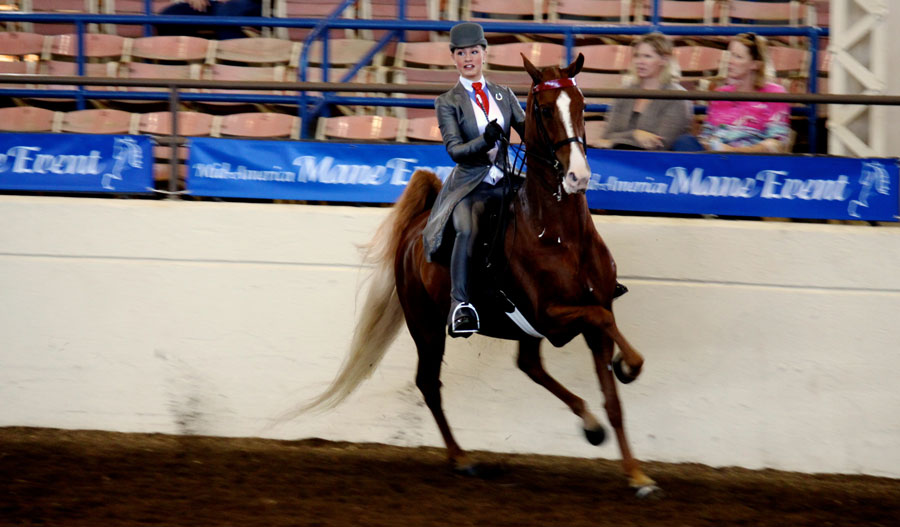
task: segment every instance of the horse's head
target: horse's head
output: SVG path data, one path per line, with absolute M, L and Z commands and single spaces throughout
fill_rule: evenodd
M 140 146 L 132 138 L 126 137 L 115 138 L 114 145 L 114 149 L 113 158 L 129 165 L 135 168 L 142 168 L 143 155 Z
M 529 155 L 538 158 L 555 169 L 564 191 L 570 195 L 587 190 L 591 175 L 585 153 L 584 98 L 574 81 L 575 75 L 581 71 L 584 61 L 583 55 L 579 54 L 576 60 L 566 68 L 552 67 L 538 69 L 523 55 L 524 66 L 534 81 L 527 100 L 525 142 Z

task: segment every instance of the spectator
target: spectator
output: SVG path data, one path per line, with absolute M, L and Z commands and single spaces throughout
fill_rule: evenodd
M 674 149 L 684 151 L 699 151 L 704 150 L 753 153 L 778 152 L 786 150 L 790 136 L 790 108 L 788 104 L 779 102 L 725 101 L 712 101 L 709 106 L 706 119 L 699 137 L 683 136 L 677 140 Z M 729 46 L 728 83 L 716 91 L 725 92 L 785 93 L 784 87 L 769 80 L 770 62 L 765 38 L 753 33 L 743 33 L 732 38 Z
M 690 101 L 682 100 L 617 99 L 610 112 L 604 138 L 598 146 L 605 148 L 656 150 L 669 149 L 677 138 L 689 131 L 693 113 Z M 673 46 L 670 40 L 660 33 L 651 33 L 638 39 L 633 47 L 632 76 L 630 86 L 650 90 L 685 90 L 676 80 L 678 68 L 673 62 Z
M 164 15 L 234 17 L 260 17 L 262 13 L 261 0 L 187 0 L 172 4 L 163 9 L 159 14 Z M 222 40 L 246 37 L 241 26 L 212 26 L 172 24 L 158 24 L 156 27 L 158 35 L 180 35 L 200 37 L 207 37 L 212 33 L 216 39 Z

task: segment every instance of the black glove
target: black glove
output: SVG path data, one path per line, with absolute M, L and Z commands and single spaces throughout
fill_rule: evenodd
M 492 147 L 503 135 L 503 131 L 502 127 L 498 124 L 496 120 L 492 120 L 486 127 L 483 134 L 483 138 L 488 145 Z

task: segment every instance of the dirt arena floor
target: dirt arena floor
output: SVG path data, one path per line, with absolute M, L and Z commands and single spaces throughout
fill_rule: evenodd
M 322 440 L 283 441 L 133 434 L 25 428 L 0 428 L 0 525 L 109 526 L 449 526 L 736 526 L 900 526 L 900 480 L 860 476 L 811 475 L 679 464 L 647 463 L 645 468 L 667 493 L 663 499 L 640 500 L 626 487 L 617 462 L 558 457 L 473 453 L 491 472 L 487 478 L 457 476 L 448 470 L 441 449 L 327 442 Z

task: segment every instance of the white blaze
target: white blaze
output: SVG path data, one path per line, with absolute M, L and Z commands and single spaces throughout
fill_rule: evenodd
M 570 149 L 568 169 L 563 179 L 563 187 L 566 192 L 571 194 L 581 190 L 586 190 L 591 176 L 585 153 L 583 146 L 576 146 L 581 143 L 569 143 Z M 576 137 L 574 126 L 571 114 L 571 99 L 565 92 L 561 92 L 556 102 L 562 122 L 566 131 L 567 137 Z

